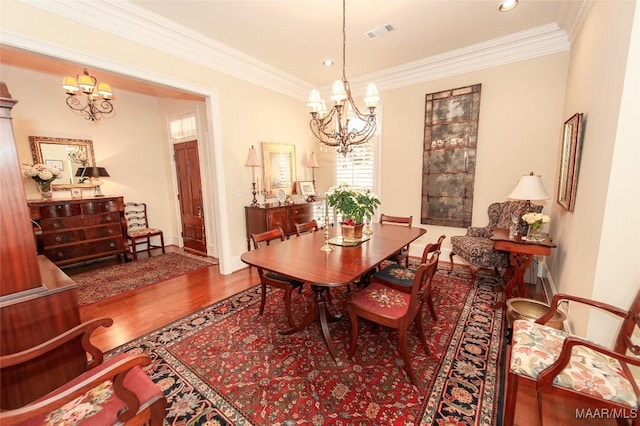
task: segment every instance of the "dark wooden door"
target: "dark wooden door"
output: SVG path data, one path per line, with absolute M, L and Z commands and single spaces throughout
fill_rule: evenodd
M 174 158 L 178 183 L 178 196 L 180 204 L 182 233 L 184 248 L 194 250 L 206 254 L 206 239 L 204 219 L 204 208 L 202 196 L 202 190 L 197 141 L 190 141 L 188 142 L 174 144 Z

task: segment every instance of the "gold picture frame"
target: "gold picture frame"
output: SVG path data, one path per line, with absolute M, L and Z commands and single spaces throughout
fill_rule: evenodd
M 70 190 L 77 187 L 82 188 L 93 188 L 97 185 L 90 183 L 78 184 L 75 175 L 77 170 L 84 165 L 73 161 L 72 158 L 74 153 L 81 152 L 87 163 L 86 167 L 95 167 L 95 159 L 92 141 L 87 139 L 77 139 L 37 136 L 29 136 L 29 139 L 34 163 L 37 163 L 54 165 L 63 171 L 60 177 L 53 182 L 51 186 L 52 190 Z
M 265 193 L 267 197 L 271 196 L 281 189 L 287 194 L 291 194 L 294 183 L 297 180 L 296 175 L 295 145 L 278 143 L 262 142 L 263 159 L 264 185 Z
M 575 200 L 577 189 L 577 184 L 581 149 L 583 118 L 583 113 L 576 113 L 564 123 L 562 140 L 557 203 L 569 211 L 573 211 L 575 206 Z

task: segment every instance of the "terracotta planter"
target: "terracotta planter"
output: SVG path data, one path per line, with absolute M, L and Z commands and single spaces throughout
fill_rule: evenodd
M 360 224 L 352 225 L 341 224 L 341 227 L 343 240 L 358 240 L 362 238 L 363 234 L 363 230 L 364 224 Z

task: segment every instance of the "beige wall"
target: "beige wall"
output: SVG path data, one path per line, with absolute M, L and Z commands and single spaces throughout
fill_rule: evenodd
M 565 119 L 577 112 L 584 113 L 584 135 L 575 209 L 572 213 L 557 208 L 552 217 L 552 227 L 561 247 L 551 258 L 549 264 L 554 281 L 559 291 L 604 301 L 626 309 L 640 286 L 640 232 L 638 226 L 640 192 L 638 142 L 640 138 L 638 127 L 640 112 L 638 101 L 638 80 L 640 73 L 638 62 L 640 20 L 634 2 L 595 2 L 572 46 L 570 67 L 563 115 Z M 575 331 L 604 343 L 612 337 L 613 323 L 605 317 L 594 315 L 590 317 L 584 309 L 571 309 Z M 634 37 L 629 37 L 633 27 Z
M 472 225 L 484 226 L 488 223 L 487 208 L 492 202 L 504 201 L 515 186 L 519 177 L 532 171 L 541 175 L 549 192 L 553 190 L 554 184 L 556 149 L 558 139 L 569 54 L 562 53 L 382 93 L 384 108 L 383 127 L 381 210 L 390 214 L 413 215 L 415 223 L 419 223 L 421 213 L 422 165 L 425 94 L 482 83 Z M 467 230 L 459 228 L 427 226 L 428 232 L 422 239 L 424 243 L 435 241 L 439 235 L 463 235 Z M 547 212 L 556 207 L 550 199 L 544 207 Z M 448 237 L 443 245 L 447 251 L 451 247 Z

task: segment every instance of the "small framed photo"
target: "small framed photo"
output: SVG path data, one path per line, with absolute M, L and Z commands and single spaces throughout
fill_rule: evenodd
M 58 160 L 48 159 L 50 160 L 45 160 L 45 164 L 48 166 L 55 167 L 61 171 L 64 171 L 63 161 L 62 160 Z
M 71 191 L 72 199 L 81 199 L 82 197 L 82 188 L 72 188 Z
M 298 181 L 298 193 L 304 197 L 314 196 L 315 194 L 315 189 L 312 181 Z

